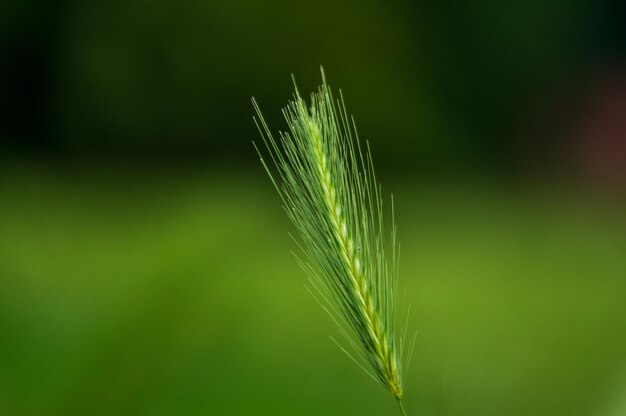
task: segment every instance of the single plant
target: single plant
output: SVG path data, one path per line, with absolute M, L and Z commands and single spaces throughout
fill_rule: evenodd
M 295 239 L 304 254 L 297 260 L 308 275 L 312 294 L 339 327 L 350 347 L 339 347 L 369 375 L 391 391 L 404 416 L 402 363 L 403 352 L 408 351 L 406 366 L 409 362 L 414 339 L 405 349 L 406 333 L 396 342 L 396 319 L 398 256 L 392 198 L 391 256 L 387 256 L 384 249 L 383 206 L 380 186 L 376 181 L 369 144 L 364 153 L 358 138 L 353 118 L 348 116 L 341 92 L 340 99 L 334 99 L 322 69 L 322 83 L 317 92 L 311 94 L 310 106 L 302 99 L 294 82 L 295 91 L 293 99 L 283 111 L 288 127 L 288 132 L 280 132 L 278 141 L 271 133 L 255 100 L 253 104 L 258 116 L 255 120 L 260 132 L 271 162 L 267 161 L 255 143 L 263 165 L 280 196 L 288 216 L 297 228 L 300 239 Z

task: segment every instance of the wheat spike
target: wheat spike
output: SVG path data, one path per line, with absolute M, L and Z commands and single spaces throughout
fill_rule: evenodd
M 310 105 L 306 105 L 296 86 L 293 99 L 283 111 L 289 131 L 280 133 L 276 140 L 267 125 L 255 100 L 253 102 L 258 118 L 254 117 L 265 145 L 265 151 L 258 149 L 262 163 L 281 197 L 285 210 L 299 233 L 297 241 L 302 250 L 299 262 L 308 275 L 313 295 L 339 326 L 348 341 L 348 347 L 342 349 L 369 374 L 389 389 L 404 412 L 401 401 L 403 393 L 402 368 L 402 342 L 396 343 L 395 320 L 398 262 L 395 225 L 392 216 L 391 239 L 391 257 L 386 257 L 381 191 L 375 176 L 369 145 L 363 150 L 358 138 L 354 121 L 347 113 L 342 96 L 335 101 L 322 71 L 322 85 L 311 96 Z M 270 155 L 267 161 L 264 154 Z

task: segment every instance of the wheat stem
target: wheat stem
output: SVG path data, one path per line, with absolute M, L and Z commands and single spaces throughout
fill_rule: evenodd
M 401 399 L 398 398 L 396 399 L 400 410 L 400 412 L 402 416 L 406 416 L 406 412 L 404 408 L 403 403 Z

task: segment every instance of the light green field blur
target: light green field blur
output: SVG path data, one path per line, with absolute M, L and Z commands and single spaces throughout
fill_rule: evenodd
M 101 169 L 79 173 L 22 166 L 4 169 L 0 178 L 0 415 L 396 415 L 393 398 L 355 366 L 330 340 L 336 329 L 304 288 L 305 277 L 289 252 L 295 247 L 286 233 L 292 230 L 267 179 L 260 172 L 240 173 L 230 170 L 152 174 Z M 406 406 L 410 415 L 583 415 L 616 416 L 626 414 L 626 216 L 616 203 L 577 190 L 553 192 L 549 185 L 513 188 L 477 181 L 415 182 L 392 177 L 384 180 L 384 191 L 394 193 L 401 246 L 401 299 L 411 306 L 410 327 L 418 332 L 406 390 Z

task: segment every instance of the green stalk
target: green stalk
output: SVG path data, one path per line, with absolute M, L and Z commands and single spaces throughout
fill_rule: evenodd
M 397 397 L 397 401 L 400 411 L 400 412 L 402 416 L 406 416 L 406 413 L 403 404 L 402 399 L 398 398 Z

